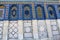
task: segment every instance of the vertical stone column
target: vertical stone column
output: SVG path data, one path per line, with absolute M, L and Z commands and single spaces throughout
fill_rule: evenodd
M 46 22 L 48 34 L 49 39 L 51 39 L 51 37 L 53 37 L 51 28 L 50 24 L 50 20 L 46 20 Z
M 57 19 L 57 23 L 56 21 L 58 27 L 59 33 L 60 35 L 60 11 L 59 13 L 60 8 L 59 10 L 59 4 L 60 4 L 59 2 L 57 6 L 56 4 L 56 8 L 55 6 L 56 10 Z M 60 36 L 59 34 L 58 38 L 60 38 Z
M 18 40 L 23 40 L 23 20 L 18 20 Z
M 33 17 L 32 22 L 33 27 L 32 25 L 33 29 L 33 34 L 34 40 L 38 40 L 38 31 L 37 22 L 35 10 L 35 6 L 33 2 L 32 5 L 32 11 L 33 15 L 32 13 Z
M 8 21 L 7 20 L 2 22 L 4 22 L 4 26 L 3 24 L 4 27 L 3 28 L 3 40 L 7 40 L 8 36 Z
M 59 31 L 59 34 L 57 38 L 60 39 L 60 19 L 57 19 L 57 23 Z
M 37 20 L 32 20 L 33 30 L 34 40 L 38 40 L 38 31 Z
M 47 3 L 45 1 L 44 6 L 45 10 L 46 20 L 45 19 L 46 22 L 48 34 L 48 36 L 51 40 L 52 34 L 52 32 L 50 24 L 50 20 L 48 19 L 46 18 L 48 18 L 48 14 L 46 6 Z M 49 39 L 48 38 L 48 40 L 49 40 Z
M 57 19 L 58 24 L 59 28 L 59 32 L 60 30 L 60 19 Z

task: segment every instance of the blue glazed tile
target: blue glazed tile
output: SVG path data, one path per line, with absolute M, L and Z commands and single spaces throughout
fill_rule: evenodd
M 8 16 L 9 18 L 7 19 L 12 20 L 18 20 L 19 19 L 19 15 L 18 10 L 19 12 L 18 8 L 19 8 L 17 4 L 10 4 L 9 8 L 10 6 L 9 11 L 9 15 Z
M 0 20 L 4 20 L 5 8 L 6 7 L 2 4 L 0 4 Z
M 55 5 L 49 4 L 47 5 L 48 17 L 47 19 L 57 19 L 55 7 Z
M 40 20 L 45 19 L 45 15 L 44 4 L 36 4 L 35 7 L 36 18 L 39 20 L 40 18 Z
M 23 20 L 31 20 L 32 18 L 32 9 L 31 4 L 23 4 L 22 6 L 22 10 Z

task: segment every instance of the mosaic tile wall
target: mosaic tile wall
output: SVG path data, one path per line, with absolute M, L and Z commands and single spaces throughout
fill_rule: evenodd
M 44 2 L 46 3 L 40 2 L 0 2 L 0 40 L 60 40 L 60 3 L 58 2 L 48 2 L 50 3 Z

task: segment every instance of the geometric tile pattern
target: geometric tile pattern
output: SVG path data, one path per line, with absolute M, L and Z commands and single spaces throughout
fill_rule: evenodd
M 50 20 L 51 30 L 53 31 L 51 31 L 53 36 L 53 40 L 60 40 L 59 30 L 57 21 L 55 20 Z
M 23 24 L 21 25 L 23 28 L 22 28 L 23 30 L 21 30 L 21 32 L 20 31 L 18 32 L 18 28 L 20 25 L 18 26 L 18 22 L 17 22 L 19 20 L 20 21 L 20 19 L 19 19 L 20 17 L 19 17 L 20 15 L 18 17 L 17 16 L 15 16 L 15 14 L 16 14 L 17 10 L 15 10 L 16 7 L 14 7 L 12 9 L 14 8 L 14 15 L 11 14 L 12 16 L 8 15 L 9 13 L 8 11 L 10 11 L 9 7 L 10 7 L 10 4 L 15 4 L 15 3 L 19 5 L 23 5 L 24 4 L 25 5 L 25 3 L 24 2 L 21 2 L 21 4 L 19 4 L 20 2 L 16 3 L 16 2 L 10 3 L 10 2 L 5 3 L 7 4 L 7 7 L 5 6 L 5 4 L 4 4 L 5 2 L 3 3 L 2 1 L 1 4 L 3 4 L 4 5 L 4 9 L 0 8 L 0 16 L 1 18 L 0 19 L 3 19 L 4 21 L 0 21 L 0 40 L 2 40 L 3 39 L 3 36 L 7 36 L 8 35 L 8 37 L 5 38 L 5 40 L 19 40 L 18 37 L 20 38 L 21 36 L 20 35 L 21 35 L 21 32 L 22 32 L 23 35 L 22 35 L 22 37 L 24 40 L 33 40 L 33 33 L 34 31 L 33 31 L 34 27 L 32 26 L 32 20 L 34 19 L 31 17 L 33 15 L 33 16 L 35 16 L 36 18 L 35 19 L 38 21 L 36 23 L 37 23 L 37 27 L 38 27 L 38 32 L 37 32 L 39 37 L 39 39 L 43 39 L 48 37 L 47 26 L 46 26 L 45 20 L 44 21 L 43 20 L 42 21 L 37 19 L 36 14 L 35 15 L 33 15 L 35 13 L 36 10 L 34 9 L 35 2 L 33 3 L 32 1 L 31 4 L 32 4 L 32 10 L 29 9 L 29 8 L 26 9 L 26 11 L 24 9 L 22 10 L 22 8 L 18 9 L 18 11 L 20 11 L 21 14 L 21 19 L 23 20 Z M 60 40 L 59 38 L 60 38 L 59 32 L 60 31 L 58 27 L 57 20 L 59 18 L 57 17 L 57 19 L 55 17 L 56 16 L 54 12 L 55 12 L 55 10 L 54 11 L 51 9 L 51 10 L 49 9 L 51 14 L 50 16 L 48 15 L 49 17 L 52 17 L 48 19 L 50 20 L 50 24 L 49 23 L 50 27 L 48 26 L 50 28 L 51 27 L 51 29 L 50 32 L 52 32 L 53 36 L 51 40 Z M 8 21 L 9 21 L 9 24 L 7 23 L 8 26 L 8 30 L 5 30 L 9 32 L 5 32 L 5 34 L 4 34 L 4 28 L 5 28 L 6 24 L 4 23 L 5 19 L 7 18 Z M 41 12 L 40 12 L 41 10 L 38 7 L 37 12 L 38 12 L 38 15 L 37 16 L 41 17 L 41 18 L 44 19 L 44 18 L 42 18 L 42 15 Z M 52 4 L 53 4 L 53 6 L 57 7 L 57 6 L 54 6 L 58 4 L 58 5 L 60 5 L 58 1 L 57 4 L 54 4 L 53 3 L 51 4 L 52 7 Z M 46 3 L 46 4 L 45 3 L 43 3 L 44 4 L 44 9 L 45 9 L 45 6 L 47 6 L 47 4 L 51 5 L 49 3 Z M 10 16 L 11 19 L 13 19 L 14 18 L 14 20 L 13 21 L 9 21 L 10 19 L 9 19 L 9 16 Z M 25 17 L 24 17 L 26 20 L 23 20 L 23 17 L 22 16 L 23 16 L 23 14 L 24 14 Z M 29 19 L 30 16 L 32 19 L 31 20 L 27 20 L 27 19 Z M 29 5 L 30 4 L 30 2 L 26 3 L 27 4 Z M 46 11 L 46 14 L 48 10 L 43 10 L 43 11 Z M 34 34 L 34 37 L 36 36 L 36 33 Z M 22 14 L 23 11 L 24 10 L 25 12 Z M 17 19 L 17 21 L 15 21 L 15 18 Z M 0 5 L 0 7 L 3 7 L 3 6 Z M 40 5 L 40 3 L 36 3 Z M 58 9 L 56 8 L 56 12 Z M 29 14 L 31 13 L 32 15 Z M 11 12 L 13 12 L 12 10 Z M 17 14 L 19 14 L 19 12 Z M 45 15 L 44 13 L 43 15 Z M 13 17 L 13 16 L 15 16 L 15 17 Z M 50 19 L 52 19 L 51 21 Z M 20 34 L 18 34 L 20 32 Z M 7 35 L 6 33 L 8 33 Z M 37 28 L 36 28 L 37 31 Z M 50 34 L 49 37 L 50 37 Z M 34 11 L 34 13 L 33 12 Z M 58 12 L 57 13 L 58 14 Z M 21 6 L 20 6 L 21 7 Z M 20 9 L 21 9 L 21 10 Z M 39 9 L 39 10 L 38 9 Z M 32 11 L 32 12 L 31 12 Z M 25 13 L 25 14 L 24 14 Z M 53 14 L 54 13 L 54 14 Z M 58 15 L 57 15 L 58 16 Z M 60 16 L 60 15 L 59 16 Z M 5 17 L 6 16 L 6 17 Z M 12 17 L 12 18 L 11 18 Z M 16 18 L 17 17 L 17 18 Z M 55 19 L 55 20 L 54 20 Z M 60 20 L 60 19 L 59 19 Z M 20 30 L 20 29 L 19 29 Z M 49 30 L 49 29 L 48 30 Z M 52 31 L 51 30 L 52 30 Z M 22 31 L 23 31 L 23 32 Z M 6 34 L 6 35 L 5 34 Z
M 23 27 L 24 37 L 25 40 L 32 40 L 33 36 L 33 30 L 32 23 L 29 19 L 29 21 L 27 20 L 25 21 L 24 19 L 23 23 L 24 23 Z
M 8 40 L 18 40 L 18 28 L 17 30 L 18 26 L 18 22 L 16 21 L 9 21 L 8 32 Z
M 59 34 L 59 29 L 58 25 L 57 20 L 50 20 L 51 30 L 52 30 L 51 33 L 52 31 L 52 36 L 54 36 L 50 39 L 55 40 L 60 40 L 60 34 L 59 36 L 60 32 Z
M 0 21 L 0 40 L 2 40 L 3 36 L 3 28 L 4 24 L 3 21 Z
M 55 20 L 50 20 L 51 27 L 53 36 L 59 35 L 59 29 L 57 23 L 57 21 Z
M 42 21 L 38 20 L 38 31 L 39 39 L 47 38 L 48 37 L 47 28 L 45 22 L 46 21 Z

